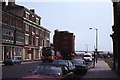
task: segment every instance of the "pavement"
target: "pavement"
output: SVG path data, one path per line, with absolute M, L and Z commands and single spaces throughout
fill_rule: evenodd
M 120 76 L 118 75 L 117 74 L 115 71 L 113 71 L 103 59 L 98 59 L 97 64 L 96 62 L 95 68 L 92 68 L 86 73 L 87 74 L 82 77 L 82 80 L 86 79 L 99 80 L 99 79 L 102 80 L 120 80 Z

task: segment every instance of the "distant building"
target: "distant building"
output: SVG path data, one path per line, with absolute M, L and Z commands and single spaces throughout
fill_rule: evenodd
M 41 19 L 41 17 L 36 14 L 34 9 L 30 9 L 30 10 L 24 7 L 25 6 L 16 5 L 14 1 L 12 2 L 8 2 L 8 3 L 7 7 L 5 2 L 2 2 L 2 7 L 4 8 L 2 12 L 3 16 L 2 14 L 3 20 L 2 19 L 3 27 L 3 43 L 2 41 L 3 47 L 3 54 L 4 58 L 3 60 L 7 58 L 16 57 L 22 59 L 23 61 L 36 60 L 40 60 L 41 58 L 41 51 L 42 47 L 49 47 L 50 45 L 50 31 L 40 25 Z
M 111 36 L 113 40 L 113 48 L 114 62 L 114 68 L 117 72 L 118 73 L 120 74 L 120 1 L 118 2 L 113 2 L 114 16 L 114 25 L 112 26 L 113 32 L 114 32 Z

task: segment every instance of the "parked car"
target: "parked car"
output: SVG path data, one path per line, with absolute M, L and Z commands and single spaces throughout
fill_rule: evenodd
M 64 80 L 68 79 L 68 80 L 73 78 L 73 72 L 68 72 L 67 68 L 58 66 L 48 65 L 39 65 L 37 69 L 32 73 L 28 75 L 22 77 L 17 80 L 63 80 L 64 78 Z
M 85 60 L 87 62 L 91 62 L 92 60 L 92 54 L 90 53 L 85 53 L 83 56 L 83 60 Z
M 6 65 L 10 65 L 21 64 L 22 60 L 20 60 L 16 58 L 9 58 L 5 60 L 2 62 Z
M 73 60 L 72 61 L 72 62 L 75 67 L 75 72 L 87 72 L 88 68 L 84 60 L 79 59 L 75 59 Z
M 75 67 L 70 60 L 56 60 L 52 62 L 54 63 L 52 64 L 62 65 L 66 65 L 68 67 L 69 71 L 74 71 L 75 69 Z

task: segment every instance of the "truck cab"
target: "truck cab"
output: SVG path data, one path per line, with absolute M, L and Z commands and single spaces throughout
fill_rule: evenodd
M 55 53 L 52 47 L 43 47 L 42 50 L 42 57 L 41 58 L 43 62 L 50 62 L 54 61 L 57 57 L 56 58 Z

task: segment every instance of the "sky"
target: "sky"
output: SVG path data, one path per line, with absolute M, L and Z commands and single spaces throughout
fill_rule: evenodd
M 92 0 L 84 0 L 76 1 L 78 0 L 73 1 L 71 0 L 67 0 L 66 2 L 62 0 L 63 1 L 57 0 L 59 1 L 52 0 L 51 2 L 47 0 L 43 0 L 45 1 L 25 2 L 15 2 L 19 5 L 22 5 L 29 9 L 35 9 L 35 13 L 41 17 L 42 18 L 41 23 L 41 25 L 51 31 L 50 38 L 50 42 L 53 43 L 53 40 L 54 30 L 59 29 L 57 30 L 64 31 L 62 30 L 68 31 L 75 34 L 75 49 L 76 51 L 85 50 L 87 49 L 91 51 L 94 50 L 95 42 L 95 30 L 93 29 L 91 30 L 89 29 L 90 27 L 99 29 L 98 30 L 98 50 L 111 51 L 113 50 L 112 42 L 112 38 L 110 36 L 113 32 L 112 33 L 113 19 L 113 8 L 111 0 L 96 0 L 98 1 Z

